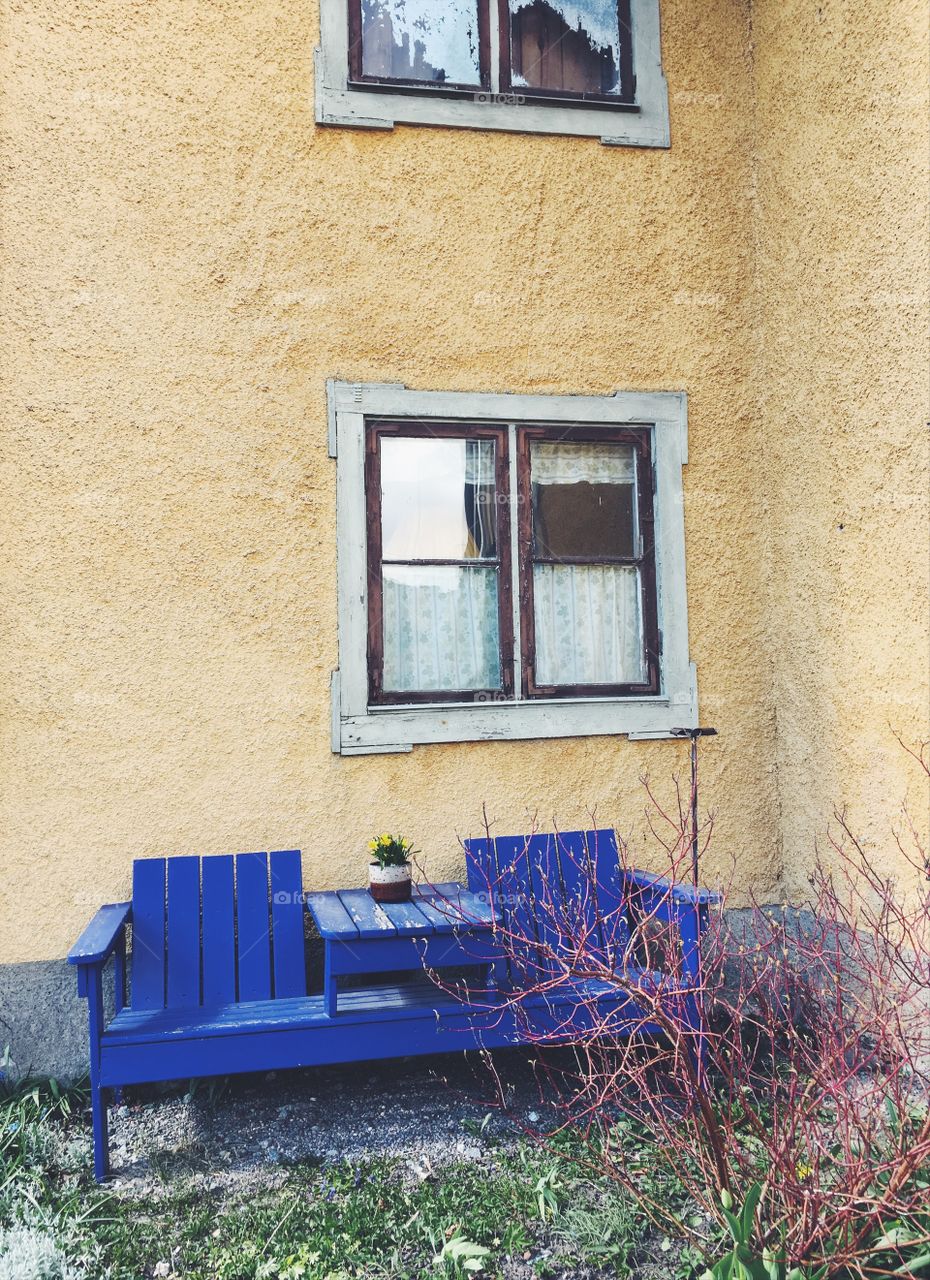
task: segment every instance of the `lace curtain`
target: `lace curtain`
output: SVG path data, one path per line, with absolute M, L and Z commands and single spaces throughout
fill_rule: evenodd
M 642 616 L 639 571 L 631 566 L 593 566 L 537 564 L 533 568 L 536 658 L 535 677 L 538 685 L 569 685 L 639 683 L 645 679 L 642 633 Z
M 497 575 L 494 568 L 443 566 L 385 566 L 383 576 L 384 660 L 383 687 L 389 691 L 494 689 L 500 687 Z

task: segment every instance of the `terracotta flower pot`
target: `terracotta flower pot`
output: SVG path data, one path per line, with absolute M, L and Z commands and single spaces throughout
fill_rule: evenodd
M 370 893 L 374 900 L 380 902 L 401 902 L 409 900 L 411 893 L 411 864 L 408 862 L 398 866 L 381 867 L 377 862 L 371 862 L 369 866 L 370 874 Z

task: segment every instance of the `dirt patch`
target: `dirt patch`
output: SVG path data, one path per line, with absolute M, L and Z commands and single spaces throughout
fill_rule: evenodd
M 161 1089 L 128 1089 L 121 1105 L 111 1108 L 110 1141 L 113 1191 L 132 1197 L 165 1194 L 180 1176 L 205 1189 L 233 1192 L 276 1185 L 287 1166 L 299 1161 L 356 1162 L 383 1155 L 402 1160 L 412 1178 L 428 1176 L 431 1169 L 454 1160 L 491 1160 L 488 1146 L 476 1139 L 480 1131 L 507 1142 L 546 1119 L 529 1059 L 517 1052 L 496 1055 L 495 1062 L 507 1099 L 507 1114 L 500 1109 L 489 1073 L 477 1057 L 418 1059 L 268 1073 Z

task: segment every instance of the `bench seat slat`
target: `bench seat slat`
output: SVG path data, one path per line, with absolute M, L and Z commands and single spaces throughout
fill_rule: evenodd
M 424 1017 L 434 1018 L 445 1013 L 462 1015 L 462 1002 L 442 994 L 426 977 L 406 983 L 350 989 L 341 994 L 339 1012 L 333 1019 L 325 1014 L 322 995 L 239 1003 L 207 1009 L 168 1010 L 146 1013 L 126 1010 L 115 1017 L 104 1034 L 104 1043 L 153 1043 L 175 1039 L 223 1037 L 263 1030 L 284 1032 L 306 1026 L 371 1021 L 389 1021 L 420 1010 Z M 572 1007 L 596 1002 L 599 1007 L 625 1006 L 630 998 L 607 983 L 567 981 L 538 996 L 527 997 L 520 1008 L 564 1007 L 566 1017 Z M 492 1003 L 476 1002 L 475 1013 L 486 1012 L 492 1020 L 496 1015 Z

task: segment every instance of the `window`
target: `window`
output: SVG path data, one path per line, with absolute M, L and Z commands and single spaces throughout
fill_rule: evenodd
M 599 101 L 616 105 L 634 103 L 630 14 L 629 4 L 612 0 L 589 0 L 578 3 L 564 3 L 560 0 L 509 0 L 501 6 L 501 84 L 503 91 L 513 91 L 534 99 L 585 102 Z
M 681 483 L 685 436 L 684 397 L 674 394 L 561 397 L 456 394 L 338 383 L 330 387 L 331 451 L 337 458 L 340 637 L 339 669 L 334 678 L 334 750 L 346 752 L 404 749 L 418 742 L 619 733 L 656 737 L 697 721 L 693 675 L 688 659 Z
M 317 62 L 317 122 L 388 129 L 398 122 L 597 136 L 605 143 L 668 146 L 667 94 L 659 57 L 658 0 L 321 0 L 321 47 Z
M 513 663 L 506 432 L 457 426 L 376 422 L 368 426 L 366 493 L 368 509 L 369 682 L 371 703 L 458 701 L 512 692 Z

